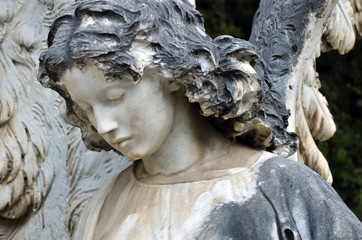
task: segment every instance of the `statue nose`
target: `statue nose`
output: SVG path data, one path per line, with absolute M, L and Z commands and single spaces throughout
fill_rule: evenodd
M 106 111 L 106 109 L 103 109 L 103 111 L 98 108 L 94 108 L 94 115 L 96 122 L 96 128 L 98 132 L 100 135 L 105 134 L 111 132 L 116 129 L 117 129 L 118 126 L 117 121 L 115 121 L 113 117 L 114 115 L 114 111 Z
M 111 132 L 116 129 L 117 129 L 117 123 L 114 121 L 97 121 L 97 130 L 100 135 L 101 135 Z

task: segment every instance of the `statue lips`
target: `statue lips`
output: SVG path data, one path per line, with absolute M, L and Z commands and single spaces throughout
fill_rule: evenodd
M 117 138 L 116 140 L 112 141 L 111 142 L 111 146 L 112 146 L 124 155 L 129 160 L 131 155 L 127 155 L 132 148 L 128 144 L 131 139 L 130 135 L 129 137 Z
M 125 137 L 121 138 L 118 138 L 110 143 L 113 145 L 116 145 L 120 147 L 120 148 L 124 147 L 125 143 L 132 137 Z

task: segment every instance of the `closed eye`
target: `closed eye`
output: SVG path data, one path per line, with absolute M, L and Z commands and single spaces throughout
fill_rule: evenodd
M 111 88 L 113 89 L 108 89 L 106 92 L 106 96 L 108 100 L 113 101 L 117 101 L 122 100 L 122 99 L 124 96 L 125 95 L 125 91 L 123 89 L 117 88 Z

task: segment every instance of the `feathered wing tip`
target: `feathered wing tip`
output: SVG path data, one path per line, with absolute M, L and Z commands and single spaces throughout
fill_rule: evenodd
M 323 34 L 321 49 L 322 52 L 333 50 L 337 50 L 341 54 L 345 54 L 349 52 L 354 46 L 357 37 L 362 37 L 362 0 L 339 0 L 330 18 Z
M 298 99 L 299 106 L 296 107 L 295 120 L 296 118 L 296 129 L 301 141 L 297 159 L 313 169 L 331 184 L 332 182 L 332 175 L 329 168 L 328 162 L 320 151 L 316 145 L 315 140 L 324 141 L 332 137 L 336 130 L 336 128 L 333 117 L 328 108 L 328 104 L 326 98 L 319 92 L 320 84 L 315 63 L 321 52 L 326 52 L 332 50 L 337 50 L 340 54 L 344 54 L 348 52 L 353 48 L 357 35 L 360 35 L 360 26 L 362 22 L 361 12 L 362 8 L 362 0 L 339 0 L 336 5 L 328 21 L 321 38 L 320 43 L 315 50 L 315 55 L 305 64 L 300 91 L 300 96 Z
M 338 50 L 339 54 L 344 54 L 350 51 L 353 47 L 355 43 L 356 38 L 355 25 L 355 18 L 354 20 L 355 15 L 353 7 L 353 2 L 357 3 L 361 0 L 352 0 L 352 2 L 348 0 L 339 0 L 330 18 L 323 34 L 323 39 L 321 49 L 323 53 L 330 50 Z
M 328 104 L 324 96 L 319 91 L 320 83 L 315 70 L 315 59 L 310 59 L 306 65 L 305 71 L 302 79 L 301 96 L 298 100 L 300 106 L 296 108 L 296 131 L 300 138 L 300 146 L 298 152 L 298 160 L 311 168 L 321 175 L 328 183 L 332 184 L 332 175 L 327 161 L 316 145 L 315 140 L 319 140 L 323 141 L 328 139 L 333 136 L 334 132 L 337 130 L 331 114 L 328 108 Z
M 326 99 L 319 91 L 320 86 L 320 82 L 318 78 L 314 66 L 314 60 L 312 59 L 307 65 L 305 74 L 303 79 L 302 94 L 301 102 L 303 113 L 308 125 L 309 130 L 314 139 L 317 140 L 324 141 L 332 137 L 336 130 L 335 124 L 333 120 L 333 117 L 328 108 L 328 103 Z

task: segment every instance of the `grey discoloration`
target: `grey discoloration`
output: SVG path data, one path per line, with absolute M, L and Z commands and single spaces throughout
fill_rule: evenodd
M 276 108 L 279 114 L 275 114 L 275 107 L 270 107 L 276 104 L 286 106 L 287 101 L 288 82 L 293 73 L 294 69 L 298 62 L 301 53 L 306 44 L 307 39 L 311 37 L 308 29 L 311 19 L 315 17 L 319 18 L 324 17 L 325 6 L 329 5 L 329 8 L 333 8 L 331 1 L 320 0 L 312 1 L 277 1 L 262 0 L 254 18 L 252 33 L 249 41 L 255 45 L 257 53 L 265 60 L 267 67 L 267 73 L 269 78 L 272 83 L 270 91 L 268 92 L 267 99 L 265 106 L 265 113 L 271 121 L 279 122 L 279 126 L 284 126 L 288 120 L 289 113 L 286 107 L 280 107 Z M 284 135 L 284 132 L 276 130 L 276 136 Z
M 280 158 L 276 158 L 267 161 L 260 167 L 257 182 L 258 188 L 256 194 L 245 203 L 232 202 L 224 204 L 214 209 L 203 226 L 199 239 L 321 239 L 362 239 L 362 224 L 343 202 L 336 192 L 317 174 L 301 164 Z
M 251 198 L 245 205 L 240 205 L 236 202 L 224 204 L 214 210 L 209 217 L 209 220 L 204 224 L 202 232 L 198 237 L 198 239 L 232 239 L 236 240 L 249 239 L 261 239 L 257 236 L 263 236 L 263 239 L 272 239 L 276 234 L 275 216 L 272 208 L 266 199 L 259 196 Z M 251 218 L 250 216 L 254 216 L 256 218 Z M 257 226 L 264 226 L 262 227 L 255 227 Z
M 298 58 L 304 46 L 307 29 L 311 15 L 317 15 L 324 10 L 326 0 L 291 1 L 275 3 L 276 1 L 262 0 L 254 18 L 252 33 L 250 37 L 250 42 L 256 46 L 256 50 L 267 64 L 267 70 L 269 78 L 273 83 L 270 96 L 274 101 L 281 102 L 286 102 L 286 97 L 287 81 L 293 70 L 293 67 L 297 64 Z
M 317 147 L 315 140 L 325 140 L 331 137 L 336 129 L 332 116 L 329 111 L 327 102 L 323 95 L 319 92 L 320 84 L 316 70 L 316 59 L 327 45 L 340 46 L 343 53 L 352 46 L 356 38 L 349 36 L 355 36 L 352 25 L 348 26 L 347 22 L 351 22 L 347 15 L 352 19 L 352 13 L 346 9 L 340 10 L 338 6 L 350 5 L 348 1 L 336 0 L 296 1 L 263 1 L 254 17 L 253 31 L 249 41 L 255 45 L 257 53 L 265 60 L 267 67 L 267 73 L 273 84 L 267 97 L 268 105 L 277 103 L 286 106 L 291 116 L 283 119 L 289 123 L 288 130 L 297 132 L 300 142 L 297 157 L 300 162 L 310 167 L 317 172 L 330 183 L 332 183 L 332 175 L 327 161 Z M 286 116 L 285 108 L 277 108 L 282 111 L 277 115 L 267 107 L 266 114 L 269 118 L 282 123 L 280 116 Z M 284 133 L 277 131 L 276 135 Z M 279 153 L 278 149 L 275 153 Z

